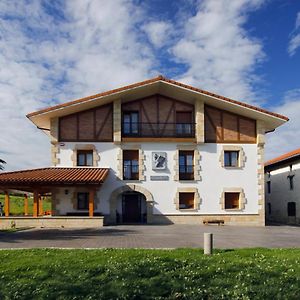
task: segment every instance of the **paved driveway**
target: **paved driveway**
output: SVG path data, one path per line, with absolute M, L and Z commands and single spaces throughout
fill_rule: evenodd
M 88 229 L 33 229 L 11 233 L 0 233 L 0 248 L 32 248 L 41 247 L 76 248 L 162 248 L 199 247 L 203 248 L 203 232 L 210 232 L 214 234 L 214 244 L 216 248 L 233 248 L 256 247 L 300 247 L 300 227 L 281 226 L 251 227 L 212 226 L 190 225 L 149 225 L 127 226 L 123 225 L 121 226 L 107 226 L 102 228 Z

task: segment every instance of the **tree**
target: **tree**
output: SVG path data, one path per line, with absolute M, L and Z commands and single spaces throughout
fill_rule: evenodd
M 4 168 L 4 164 L 6 164 L 6 162 L 4 160 L 0 159 L 0 170 L 3 170 Z

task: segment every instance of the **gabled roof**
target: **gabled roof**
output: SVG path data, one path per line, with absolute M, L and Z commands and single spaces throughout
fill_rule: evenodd
M 286 162 L 286 161 L 291 159 L 300 158 L 300 148 L 297 149 L 284 154 L 272 159 L 264 163 L 265 167 L 269 167 L 274 165 Z
M 217 94 L 181 83 L 174 80 L 169 79 L 162 76 L 159 76 L 154 78 L 129 85 L 97 94 L 75 100 L 60 104 L 50 107 L 26 114 L 28 118 L 47 112 L 53 111 L 54 110 L 72 105 L 82 103 L 94 99 L 118 93 L 119 92 L 124 91 L 145 85 L 161 81 L 175 85 L 186 89 L 217 98 L 222 101 L 224 101 L 235 104 L 261 112 L 274 116 L 288 122 L 288 117 L 273 112 L 242 102 L 225 97 Z
M 7 186 L 48 185 L 84 185 L 99 184 L 103 183 L 109 173 L 109 169 L 105 168 L 79 167 L 68 168 L 60 167 L 50 167 L 48 168 L 44 168 L 25 170 L 10 172 L 0 173 L 0 186 Z
M 50 107 L 33 112 L 26 116 L 39 128 L 49 134 L 51 119 L 68 115 L 78 112 L 83 111 L 113 102 L 116 99 L 121 99 L 122 103 L 147 97 L 155 94 L 159 94 L 190 103 L 195 103 L 196 100 L 200 100 L 209 105 L 237 114 L 256 120 L 260 120 L 264 122 L 266 131 L 272 131 L 279 126 L 288 121 L 287 117 L 258 107 L 222 96 L 197 88 L 160 76 L 154 78 L 101 93 Z

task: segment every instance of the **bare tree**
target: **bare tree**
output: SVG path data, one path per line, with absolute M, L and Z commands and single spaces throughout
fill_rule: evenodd
M 0 159 L 0 170 L 3 170 L 4 168 L 4 164 L 6 164 L 6 162 L 4 160 Z

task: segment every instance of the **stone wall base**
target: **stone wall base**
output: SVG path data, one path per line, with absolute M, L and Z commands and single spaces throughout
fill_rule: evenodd
M 153 215 L 151 224 L 196 224 L 203 225 L 203 221 L 218 220 L 224 220 L 224 225 L 247 226 L 265 226 L 265 219 L 260 216 L 262 215 L 256 214 L 246 215 Z
M 147 220 L 147 224 L 158 224 L 156 225 L 163 224 L 161 225 L 168 224 L 195 224 L 204 225 L 203 221 L 216 220 L 224 220 L 224 225 L 243 226 L 265 226 L 265 218 L 258 214 L 236 215 L 207 215 L 191 214 L 189 215 L 151 215 L 151 220 Z M 111 225 L 115 224 L 115 220 L 108 215 L 105 215 L 104 225 Z
M 103 221 L 104 217 L 92 217 L 94 218 L 86 217 L 68 217 L 58 216 L 56 217 L 40 217 L 36 218 L 30 217 L 0 217 L 0 229 L 9 229 L 14 227 L 19 228 L 24 227 L 47 228 L 94 228 L 103 226 Z

